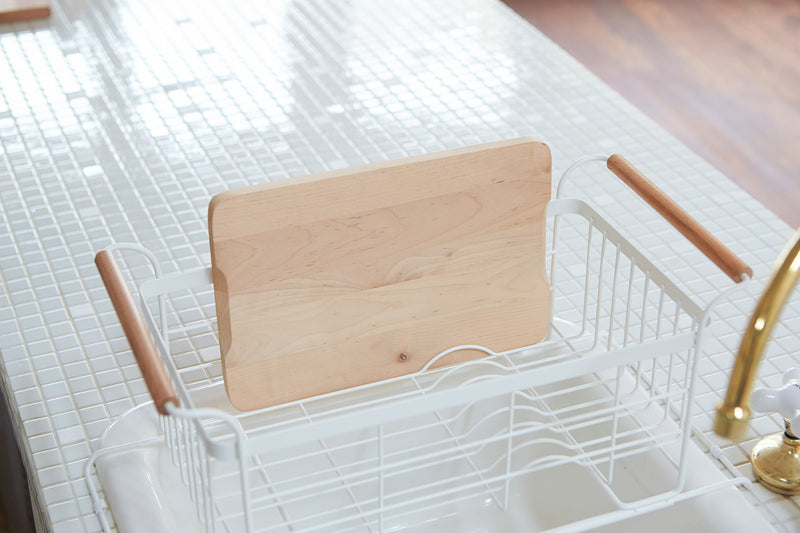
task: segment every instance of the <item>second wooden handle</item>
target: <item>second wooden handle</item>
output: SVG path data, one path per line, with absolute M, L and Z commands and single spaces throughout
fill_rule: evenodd
M 650 205 L 733 280 L 738 283 L 744 280 L 744 274 L 751 278 L 753 274 L 752 269 L 670 197 L 659 188 L 622 156 L 617 153 L 608 158 L 607 167 Z
M 112 253 L 106 249 L 96 254 L 95 262 L 135 357 L 143 377 L 157 409 L 160 414 L 167 415 L 166 403 L 170 402 L 177 406 L 179 402 L 146 324 L 133 297 L 128 288 L 118 264 Z

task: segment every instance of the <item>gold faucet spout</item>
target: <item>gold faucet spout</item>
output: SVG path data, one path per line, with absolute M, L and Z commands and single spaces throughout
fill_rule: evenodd
M 800 276 L 800 228 L 784 250 L 748 325 L 735 361 L 726 395 L 717 408 L 714 430 L 718 435 L 734 440 L 742 438 L 746 432 L 750 416 L 749 404 L 756 374 L 766 343 L 784 305 Z

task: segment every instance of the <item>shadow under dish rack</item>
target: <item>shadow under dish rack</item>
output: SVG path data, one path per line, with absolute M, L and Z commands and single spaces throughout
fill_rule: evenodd
M 245 413 L 235 410 L 226 399 L 216 347 L 210 268 L 162 276 L 151 254 L 133 245 L 115 246 L 117 250 L 138 250 L 152 259 L 157 278 L 139 284 L 140 304 L 182 406 L 165 402 L 151 440 L 127 443 L 107 438 L 90 463 L 110 465 L 113 455 L 140 445 L 157 446 L 181 481 L 163 499 L 179 491 L 189 495 L 197 526 L 208 531 L 421 531 L 427 528 L 452 531 L 484 527 L 492 531 L 581 530 L 615 521 L 725 486 L 731 482 L 688 490 L 686 480 L 697 357 L 713 304 L 702 309 L 583 200 L 557 198 L 548 204 L 547 260 L 551 290 L 551 320 L 546 339 L 536 345 L 499 353 L 477 346 L 452 347 L 413 374 Z M 446 367 L 432 368 L 438 357 L 462 349 L 482 350 L 486 357 Z M 628 183 L 658 210 L 664 199 L 652 184 Z M 576 169 L 608 158 L 592 155 L 573 164 L 563 176 L 558 189 Z M 108 477 L 99 474 L 115 513 Z M 682 230 L 695 223 L 681 214 L 677 227 Z M 642 176 L 627 166 L 617 175 Z M 747 279 L 745 266 L 730 277 Z M 99 510 L 102 523 L 108 528 L 105 512 Z

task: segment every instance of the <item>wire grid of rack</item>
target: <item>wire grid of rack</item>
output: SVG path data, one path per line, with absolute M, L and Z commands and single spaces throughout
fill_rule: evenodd
M 500 518 L 527 513 L 539 529 L 581 530 L 628 517 L 631 512 L 670 505 L 684 490 L 697 352 L 712 308 L 701 308 L 587 204 L 577 199 L 551 201 L 547 259 L 551 288 L 551 323 L 547 338 L 537 345 L 498 354 L 478 346 L 455 347 L 436 357 L 416 374 L 251 412 L 239 413 L 226 401 L 219 362 L 208 350 L 186 349 L 188 338 L 214 338 L 213 299 L 210 268 L 159 277 L 139 285 L 141 302 L 183 406 L 169 406 L 169 416 L 160 417 L 166 445 L 206 531 L 380 531 L 409 530 L 471 512 Z M 576 480 L 592 494 L 592 504 L 570 512 L 568 524 L 547 515 L 574 492 Z M 488 357 L 449 367 L 430 369 L 437 358 L 458 349 L 483 349 Z M 630 484 L 628 477 L 643 467 L 661 472 L 649 482 Z M 578 236 L 586 243 L 582 249 L 559 247 L 561 240 L 572 242 Z M 565 487 L 556 480 L 572 479 Z

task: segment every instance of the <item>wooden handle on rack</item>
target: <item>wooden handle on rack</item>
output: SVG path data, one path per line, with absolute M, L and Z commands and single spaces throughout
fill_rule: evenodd
M 696 220 L 670 197 L 660 189 L 622 156 L 617 153 L 608 158 L 607 167 L 632 189 L 679 231 L 733 280 L 738 283 L 744 280 L 743 275 L 753 278 L 753 270 Z
M 113 254 L 106 249 L 97 253 L 95 262 L 133 352 L 148 389 L 159 413 L 163 415 L 167 415 L 165 404 L 169 401 L 178 407 L 178 399 L 146 324 L 133 297 L 128 288 L 118 264 Z

